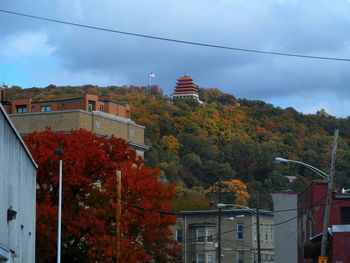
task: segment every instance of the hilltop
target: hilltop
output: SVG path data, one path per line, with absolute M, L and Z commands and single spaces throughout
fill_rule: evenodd
M 51 85 L 45 88 L 22 89 L 18 87 L 8 88 L 8 95 L 10 99 L 30 97 L 36 100 L 47 100 L 78 97 L 85 93 L 91 93 L 122 104 L 127 103 L 131 105 L 132 119 L 146 127 L 145 141 L 150 148 L 145 157 L 146 164 L 153 167 L 160 166 L 163 180 L 177 183 L 179 192 L 189 194 L 197 200 L 199 207 L 202 200 L 203 190 L 218 180 L 236 178 L 246 183 L 252 198 L 250 205 L 254 205 L 255 188 L 261 186 L 263 192 L 287 189 L 302 190 L 311 179 L 319 179 L 314 174 L 299 166 L 274 164 L 274 157 L 280 156 L 305 162 L 313 165 L 328 173 L 334 129 L 340 128 L 340 138 L 338 144 L 337 169 L 335 177 L 336 185 L 343 187 L 350 187 L 350 182 L 346 175 L 350 172 L 350 157 L 350 119 L 336 118 L 321 110 L 315 114 L 306 115 L 298 112 L 292 108 L 282 109 L 261 101 L 238 99 L 217 89 L 200 89 L 200 98 L 204 103 L 200 105 L 197 101 L 178 99 L 174 102 L 164 95 L 159 87 L 153 85 L 149 92 L 144 87 L 130 86 L 116 87 L 118 86 L 100 87 L 89 85 L 78 87 L 58 87 Z M 271 204 L 269 194 L 262 196 L 263 206 L 267 207 Z M 298 176 L 293 182 L 289 182 L 285 176 Z

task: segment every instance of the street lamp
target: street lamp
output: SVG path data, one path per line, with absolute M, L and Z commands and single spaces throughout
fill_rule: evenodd
M 276 157 L 275 159 L 277 163 L 295 163 L 306 167 L 320 176 L 327 181 L 328 185 L 324 215 L 323 222 L 323 229 L 322 236 L 321 251 L 319 261 L 321 258 L 327 261 L 326 252 L 326 244 L 328 228 L 330 208 L 332 190 L 333 188 L 333 180 L 335 167 L 335 163 L 337 147 L 337 142 L 339 131 L 337 128 L 335 131 L 333 143 L 332 156 L 331 163 L 331 167 L 329 175 L 328 175 L 319 169 L 313 166 L 299 161 L 286 159 L 281 157 Z
M 278 163 L 294 163 L 299 164 L 306 167 L 310 170 L 314 172 L 324 179 L 328 182 L 329 182 L 329 175 L 328 175 L 319 169 L 313 166 L 300 161 L 293 160 L 287 159 L 280 157 L 276 157 L 275 160 Z
M 59 159 L 59 202 L 58 221 L 58 231 L 57 250 L 57 263 L 60 263 L 61 261 L 61 227 L 62 201 L 62 161 L 63 149 L 64 148 L 60 147 L 54 151 L 59 157 L 60 161 Z

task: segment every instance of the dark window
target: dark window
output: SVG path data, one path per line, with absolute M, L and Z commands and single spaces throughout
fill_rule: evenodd
M 243 239 L 243 224 L 237 224 L 237 239 Z
M 200 243 L 204 243 L 205 241 L 205 229 L 203 228 L 199 228 L 199 230 L 198 228 L 196 232 L 197 236 L 197 242 Z
M 244 261 L 244 250 L 237 250 L 237 263 L 243 263 Z
M 205 255 L 203 254 L 197 254 L 197 263 L 205 263 Z
M 340 207 L 341 219 L 341 224 L 350 224 L 350 207 L 342 207 L 341 209 Z
M 183 240 L 183 233 L 181 229 L 177 229 L 179 230 L 176 230 L 176 238 L 177 242 L 182 242 Z
M 212 241 L 213 243 L 213 229 L 207 229 L 207 242 L 211 243 Z
M 20 105 L 16 106 L 17 113 L 27 113 L 27 109 L 26 105 Z
M 41 112 L 50 112 L 51 110 L 51 106 L 49 105 L 44 105 L 46 106 L 41 106 Z

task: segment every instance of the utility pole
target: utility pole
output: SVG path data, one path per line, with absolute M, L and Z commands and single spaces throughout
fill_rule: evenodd
M 325 258 L 326 254 L 326 250 L 327 238 L 328 228 L 330 209 L 331 202 L 331 198 L 333 187 L 333 180 L 334 176 L 335 166 L 337 147 L 337 142 L 339 134 L 339 129 L 336 129 L 334 135 L 332 154 L 330 172 L 328 180 L 328 187 L 327 192 L 325 209 L 324 213 L 323 228 L 322 236 L 321 251 L 320 256 Z
M 116 174 L 116 262 L 120 262 L 119 257 L 120 259 L 120 244 L 121 234 L 120 225 L 121 205 L 121 171 L 117 171 Z
M 256 221 L 257 239 L 257 249 L 258 263 L 261 263 L 261 251 L 260 234 L 260 224 L 259 211 L 260 201 L 259 194 L 259 190 L 257 191 L 257 195 L 256 202 L 257 200 L 256 207 Z
M 221 211 L 222 207 L 220 206 L 218 206 L 218 250 L 218 263 L 221 263 Z M 222 200 L 222 184 L 221 177 L 220 175 L 219 182 L 219 204 L 221 204 Z

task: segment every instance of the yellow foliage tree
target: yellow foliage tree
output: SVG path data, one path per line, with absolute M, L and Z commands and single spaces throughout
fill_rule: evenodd
M 165 147 L 165 149 L 170 151 L 174 153 L 178 153 L 178 151 L 180 147 L 180 145 L 176 138 L 172 135 L 165 135 L 162 137 L 162 141 Z
M 247 187 L 241 180 L 235 179 L 231 179 L 229 180 L 221 181 L 221 187 L 220 186 L 220 181 L 216 182 L 205 191 L 207 194 L 212 193 L 219 193 L 221 188 L 221 192 L 225 193 L 229 193 L 230 192 L 235 193 L 235 197 L 232 201 L 234 204 L 243 206 L 247 206 L 250 194 L 248 192 Z

